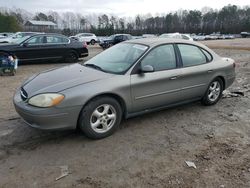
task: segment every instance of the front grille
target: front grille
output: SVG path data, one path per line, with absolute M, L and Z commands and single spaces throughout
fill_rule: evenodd
M 28 95 L 26 91 L 22 88 L 21 87 L 20 93 L 22 100 L 25 101 L 28 99 Z

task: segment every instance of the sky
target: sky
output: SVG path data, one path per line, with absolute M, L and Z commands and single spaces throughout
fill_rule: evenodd
M 142 15 L 149 13 L 153 15 L 162 14 L 167 14 L 165 13 L 176 11 L 180 9 L 184 9 L 191 10 L 196 9 L 200 10 L 204 7 L 210 7 L 215 9 L 219 9 L 226 5 L 231 4 L 242 6 L 246 5 L 250 6 L 250 0 L 186 0 L 178 0 L 174 1 L 160 0 L 0 0 L 0 7 L 6 7 L 10 8 L 14 7 L 17 8 L 21 8 L 33 13 L 40 12 L 56 11 L 59 12 L 67 12 L 67 11 L 80 13 L 84 15 L 93 13 L 98 14 L 104 13 L 109 14 L 113 14 L 119 16 L 134 16 L 139 14 Z

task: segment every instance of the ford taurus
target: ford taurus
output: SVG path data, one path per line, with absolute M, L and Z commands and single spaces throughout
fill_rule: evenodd
M 84 64 L 74 64 L 60 68 L 39 73 L 26 80 L 18 90 L 14 97 L 14 102 L 16 110 L 25 121 L 33 127 L 44 129 L 71 129 L 80 128 L 88 137 L 96 139 L 107 137 L 115 131 L 123 118 L 127 118 L 145 113 L 199 100 L 205 105 L 211 105 L 216 104 L 222 95 L 222 91 L 231 85 L 235 78 L 235 64 L 233 59 L 221 57 L 205 46 L 199 43 L 180 39 L 148 38 L 144 39 L 139 39 L 123 42 L 108 49 L 89 60 Z

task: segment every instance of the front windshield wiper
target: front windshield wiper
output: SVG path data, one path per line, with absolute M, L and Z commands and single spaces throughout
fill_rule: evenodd
M 101 68 L 101 67 L 94 64 L 84 64 L 84 66 L 88 67 L 92 67 L 92 68 L 105 72 L 107 72 Z

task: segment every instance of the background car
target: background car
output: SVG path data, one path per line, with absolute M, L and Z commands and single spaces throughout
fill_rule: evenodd
M 33 76 L 24 83 L 16 93 L 14 97 L 14 102 L 16 110 L 24 120 L 34 127 L 42 129 L 71 129 L 80 128 L 88 137 L 96 139 L 107 137 L 113 133 L 118 127 L 123 117 L 127 118 L 177 105 L 199 100 L 205 105 L 212 105 L 217 103 L 220 99 L 222 95 L 222 91 L 228 87 L 234 82 L 235 76 L 235 65 L 234 60 L 227 58 L 222 58 L 204 45 L 186 40 L 157 38 L 149 38 L 147 39 L 137 39 L 123 42 L 112 47 L 97 55 L 83 64 L 75 64 L 57 69 L 43 72 Z
M 97 42 L 99 42 L 99 40 L 95 34 L 91 33 L 80 33 L 74 36 L 72 36 L 70 37 L 77 38 L 79 41 L 84 42 L 84 41 L 87 42 L 87 44 L 89 44 L 93 45 Z
M 5 33 L 0 33 L 0 38 L 10 37 L 15 33 L 7 32 L 3 32 Z
M 88 51 L 87 46 L 85 42 L 79 42 L 74 40 L 70 40 L 68 37 L 58 34 L 37 34 L 30 36 L 26 36 L 10 44 L 4 44 L 0 45 L 0 52 L 4 52 L 13 55 L 17 56 L 20 62 L 28 61 L 32 61 L 63 60 L 70 62 L 76 62 L 80 57 L 84 57 L 88 56 Z
M 37 32 L 18 32 L 14 34 L 4 38 L 0 38 L 0 43 L 7 43 L 16 42 L 14 41 L 24 37 L 29 36 L 35 35 L 36 34 L 40 34 Z
M 154 34 L 144 34 L 143 33 L 142 38 L 153 38 L 158 37 Z
M 116 35 L 111 35 L 111 36 L 105 39 L 101 39 L 99 45 L 104 49 L 109 48 L 111 46 L 127 40 L 131 40 L 132 38 L 133 37 L 129 34 L 114 34 Z
M 193 41 L 193 38 L 186 34 L 176 33 L 166 33 L 161 35 L 158 37 L 163 38 L 168 38 L 183 39 Z
M 250 32 L 241 32 L 240 34 L 242 37 L 243 38 L 250 37 Z

